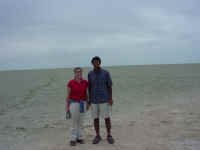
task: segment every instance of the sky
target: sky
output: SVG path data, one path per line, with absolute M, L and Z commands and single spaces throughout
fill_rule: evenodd
M 138 1 L 134 0 L 41 0 L 0 0 L 0 70 L 30 69 L 45 68 L 63 68 L 79 66 L 82 67 L 91 65 L 90 61 L 93 56 L 101 56 L 103 66 L 133 65 L 154 64 L 170 64 L 193 63 L 200 63 L 200 10 L 199 8 L 200 4 L 199 0 L 143 0 Z

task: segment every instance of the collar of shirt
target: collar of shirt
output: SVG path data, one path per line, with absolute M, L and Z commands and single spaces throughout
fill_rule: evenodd
M 84 80 L 81 78 L 79 83 L 74 77 L 74 82 L 79 84 Z
M 100 68 L 97 70 L 93 69 L 94 72 L 97 73 L 101 72 L 103 70 Z

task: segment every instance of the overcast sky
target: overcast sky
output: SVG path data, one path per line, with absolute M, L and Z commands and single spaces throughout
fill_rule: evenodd
M 0 70 L 15 69 L 50 68 L 84 66 L 91 66 L 90 61 L 92 57 L 97 55 L 102 58 L 102 65 L 127 65 L 150 64 L 198 63 L 200 63 L 200 0 L 142 0 L 138 1 L 134 0 L 45 0 L 0 0 Z

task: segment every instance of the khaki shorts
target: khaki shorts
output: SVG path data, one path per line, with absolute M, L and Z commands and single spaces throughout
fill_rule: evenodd
M 110 116 L 110 108 L 111 106 L 107 103 L 103 103 L 99 104 L 91 104 L 91 114 L 93 119 L 99 118 L 100 117 L 105 118 L 109 118 Z

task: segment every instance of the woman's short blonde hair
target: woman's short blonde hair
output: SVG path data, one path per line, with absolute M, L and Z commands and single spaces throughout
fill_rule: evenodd
M 80 67 L 76 67 L 72 70 L 75 72 L 78 70 L 80 70 L 82 73 L 82 68 Z

